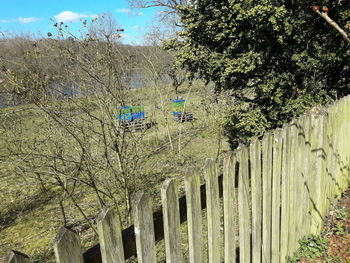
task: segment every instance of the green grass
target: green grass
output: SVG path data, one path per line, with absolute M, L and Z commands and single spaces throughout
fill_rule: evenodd
M 36 178 L 32 176 L 26 176 L 26 171 L 19 171 L 13 159 L 6 159 L 10 142 L 15 142 L 21 145 L 24 151 L 35 142 L 42 151 L 50 150 L 50 144 L 45 144 L 45 139 L 49 136 L 58 136 L 58 132 L 54 128 L 52 133 L 45 133 L 50 123 L 43 113 L 31 105 L 27 105 L 13 108 L 0 109 L 0 118 L 1 122 L 0 131 L 3 135 L 0 139 L 0 195 L 1 201 L 0 206 L 0 258 L 6 255 L 10 249 L 18 250 L 29 255 L 39 262 L 51 262 L 53 254 L 52 242 L 59 228 L 62 224 L 62 218 L 58 202 L 62 194 L 59 187 L 48 184 L 48 191 L 44 194 L 39 187 Z M 163 90 L 163 98 L 167 108 L 170 130 L 174 145 L 175 153 L 171 152 L 167 134 L 166 123 L 162 115 L 161 106 L 153 88 L 141 89 L 131 92 L 130 104 L 137 103 L 144 105 L 149 118 L 158 123 L 148 131 L 142 142 L 142 156 L 148 156 L 141 166 L 145 184 L 143 188 L 148 190 L 155 199 L 155 205 L 159 205 L 159 194 L 162 181 L 168 177 L 177 177 L 185 175 L 188 168 L 194 168 L 201 172 L 206 157 L 221 159 L 224 152 L 230 149 L 225 140 L 220 147 L 217 135 L 218 127 L 216 118 L 221 118 L 219 110 L 209 103 L 209 99 L 212 95 L 210 87 L 205 87 L 200 83 L 195 83 L 189 95 L 187 86 L 180 89 L 180 96 L 189 98 L 185 111 L 193 111 L 196 121 L 181 124 L 181 141 L 179 135 L 180 124 L 171 120 L 171 103 L 170 99 L 176 96 L 170 88 Z M 75 229 L 81 230 L 80 234 L 84 250 L 97 243 L 97 238 L 91 229 L 86 229 L 86 223 L 71 201 L 65 201 L 65 205 L 68 223 L 76 225 Z M 93 192 L 84 186 L 80 184 L 77 195 L 77 201 L 89 218 L 95 218 L 99 212 L 100 208 Z M 67 150 L 76 150 L 67 142 L 63 147 Z M 89 103 L 84 98 L 78 103 Z M 179 144 L 181 150 L 179 154 Z

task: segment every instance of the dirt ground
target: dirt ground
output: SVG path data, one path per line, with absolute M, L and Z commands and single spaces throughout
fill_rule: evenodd
M 298 261 L 301 263 L 327 262 L 332 263 L 350 263 L 350 188 L 344 194 L 342 198 L 338 203 L 335 208 L 332 209 L 327 217 L 325 224 L 324 231 L 321 238 L 325 241 L 325 252 L 323 256 L 316 258 L 312 260 L 308 259 L 304 256 Z

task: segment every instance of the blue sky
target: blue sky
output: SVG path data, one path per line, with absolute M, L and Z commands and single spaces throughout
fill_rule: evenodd
M 14 34 L 20 34 L 29 32 L 46 36 L 47 32 L 54 32 L 53 22 L 49 19 L 56 21 L 63 20 L 73 31 L 81 26 L 80 18 L 92 18 L 99 14 L 109 12 L 114 16 L 118 24 L 124 29 L 122 41 L 127 44 L 142 44 L 144 34 L 149 28 L 157 11 L 155 8 L 145 9 L 136 9 L 132 10 L 128 5 L 127 0 L 0 0 L 0 32 Z

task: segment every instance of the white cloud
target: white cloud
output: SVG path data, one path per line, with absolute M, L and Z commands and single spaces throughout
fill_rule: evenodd
M 26 24 L 28 23 L 32 23 L 38 21 L 39 19 L 40 18 L 32 17 L 28 17 L 26 18 L 22 17 L 18 17 L 17 20 L 18 22 Z
M 142 16 L 143 14 L 143 12 L 139 12 L 135 15 L 138 16 Z
M 117 12 L 120 13 L 131 14 L 132 12 L 132 10 L 127 8 L 123 8 L 121 9 L 117 9 Z
M 12 21 L 10 20 L 4 19 L 0 19 L 0 23 L 9 23 Z
M 134 29 L 138 29 L 141 28 L 137 25 L 133 26 Z
M 70 11 L 64 11 L 58 14 L 53 17 L 59 22 L 74 22 L 79 20 L 83 18 L 94 18 L 98 16 L 95 14 L 90 15 L 88 14 L 81 13 L 77 13 Z

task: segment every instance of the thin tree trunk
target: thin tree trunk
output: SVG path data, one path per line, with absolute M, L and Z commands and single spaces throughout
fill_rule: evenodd
M 64 226 L 67 226 L 67 219 L 65 213 L 63 202 L 63 200 L 60 200 L 59 204 L 60 206 L 61 214 L 62 212 L 63 222 Z

